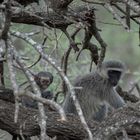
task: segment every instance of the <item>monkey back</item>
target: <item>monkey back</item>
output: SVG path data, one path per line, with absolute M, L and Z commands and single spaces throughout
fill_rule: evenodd
M 76 79 L 74 83 L 74 87 L 80 87 L 83 89 L 76 89 L 75 91 L 77 98 L 79 102 L 85 118 L 88 120 L 92 119 L 95 112 L 97 112 L 100 107 L 100 106 L 104 104 L 104 96 L 107 96 L 104 93 L 105 90 L 107 95 L 109 91 L 108 91 L 106 87 L 108 86 L 108 84 L 107 80 L 104 80 L 98 73 L 94 72 L 95 73 L 91 73 L 84 76 Z M 77 112 L 75 106 L 71 97 L 70 98 L 70 94 L 68 94 L 64 102 L 63 106 L 66 113 L 73 113 L 77 115 Z M 101 88 L 102 87 L 104 88 Z

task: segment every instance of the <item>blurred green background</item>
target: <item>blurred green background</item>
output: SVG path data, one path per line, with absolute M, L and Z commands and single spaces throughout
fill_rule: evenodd
M 123 89 L 127 90 L 131 87 L 131 83 L 140 78 L 140 58 L 139 35 L 139 26 L 131 21 L 131 29 L 128 33 L 117 21 L 113 19 L 112 15 L 103 8 L 97 5 L 96 10 L 96 17 L 97 27 L 101 30 L 100 34 L 104 40 L 108 45 L 105 59 L 118 59 L 123 61 L 127 66 L 128 70 L 123 80 L 120 84 L 122 85 Z M 45 37 L 47 37 L 47 40 L 44 46 L 44 50 L 46 54 L 53 58 L 57 65 L 60 66 L 62 57 L 68 48 L 69 42 L 65 35 L 58 29 L 46 29 L 38 26 L 18 24 L 14 24 L 11 28 L 17 31 L 28 33 L 36 31 L 40 31 L 40 33 L 32 37 L 36 42 L 42 43 Z M 85 74 L 89 72 L 90 62 L 90 56 L 88 51 L 83 51 L 80 56 L 78 61 L 75 60 L 77 55 L 73 50 L 70 56 L 68 66 L 68 76 L 72 81 L 76 76 Z M 31 46 L 22 40 L 17 38 L 13 37 L 13 42 L 18 52 L 23 56 L 30 58 L 24 62 L 28 65 L 32 64 L 36 60 L 38 59 L 39 55 Z M 48 88 L 55 93 L 61 90 L 61 80 L 59 76 L 52 66 L 48 64 L 42 60 L 38 64 L 31 68 L 35 72 L 42 71 L 46 70 L 52 72 L 55 78 L 53 84 Z M 17 69 L 17 82 L 20 84 L 27 80 L 26 79 L 21 71 Z M 11 87 L 10 81 L 8 73 L 7 65 L 5 64 L 5 77 L 6 86 Z M 80 31 L 76 37 L 76 42 L 82 42 L 84 36 L 83 31 Z M 75 27 L 72 25 L 68 28 L 68 32 L 71 33 L 74 31 Z M 92 42 L 100 48 L 98 43 L 93 37 Z M 95 65 L 93 65 L 94 70 Z

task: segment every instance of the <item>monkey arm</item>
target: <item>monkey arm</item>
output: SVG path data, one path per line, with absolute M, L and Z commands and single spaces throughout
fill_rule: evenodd
M 123 99 L 115 90 L 116 89 L 112 89 L 110 92 L 109 97 L 106 99 L 109 104 L 116 109 L 124 106 L 125 104 L 124 100 Z
M 34 100 L 27 97 L 22 97 L 22 105 L 26 107 L 37 109 L 37 102 Z
M 62 105 L 65 112 L 66 113 L 70 113 L 77 114 L 73 101 L 71 97 L 70 98 L 70 94 L 68 94 L 67 93 L 66 98 L 63 104 L 64 105 Z

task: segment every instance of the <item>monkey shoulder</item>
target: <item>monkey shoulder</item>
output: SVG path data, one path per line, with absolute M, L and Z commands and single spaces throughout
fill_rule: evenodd
M 83 76 L 79 76 L 75 79 L 73 83 L 74 83 L 74 86 L 79 86 L 77 85 L 85 86 L 83 85 L 87 86 L 86 85 L 92 84 L 92 87 L 97 84 L 95 83 L 98 82 L 100 80 L 99 75 L 98 77 L 96 72 L 92 72 Z
M 78 75 L 74 81 L 74 85 L 83 84 L 89 83 L 93 78 L 94 80 L 94 73 L 91 73 L 87 74 L 83 76 L 80 75 L 79 77 Z
M 74 87 L 81 87 L 81 89 L 77 89 L 75 90 L 78 98 L 81 100 L 85 98 L 88 98 L 86 99 L 90 100 L 89 98 L 90 96 L 93 101 L 92 96 L 97 102 L 97 99 L 101 99 L 102 100 L 101 96 L 102 98 L 104 91 L 104 81 L 102 77 L 96 72 L 92 72 L 92 73 L 87 74 L 83 76 L 79 77 L 75 80 Z

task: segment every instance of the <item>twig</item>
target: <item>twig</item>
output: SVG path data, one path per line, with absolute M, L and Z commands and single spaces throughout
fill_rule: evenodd
M 15 112 L 14 119 L 15 123 L 17 123 L 19 110 L 19 88 L 17 84 L 16 78 L 16 74 L 13 66 L 14 53 L 13 52 L 13 47 L 9 44 L 7 44 L 8 42 L 6 44 L 8 45 L 6 45 L 8 49 L 7 54 L 7 60 L 10 76 L 11 82 L 14 90 L 15 102 Z
M 112 5 L 114 6 L 120 11 L 124 14 L 126 15 L 126 13 L 122 8 L 115 4 Z M 130 16 L 131 19 L 138 24 L 140 24 L 140 20 L 138 18 L 137 20 L 132 16 Z
M 74 39 L 70 36 L 66 29 L 61 29 L 65 34 L 67 37 L 69 41 L 70 47 L 72 47 L 75 51 L 75 52 L 79 51 L 79 48 L 77 47 L 77 43 L 75 43 Z
M 130 31 L 130 9 L 129 5 L 126 4 L 126 23 L 129 28 Z
M 63 59 L 62 64 L 62 66 L 61 66 L 63 70 L 65 75 L 67 76 L 67 70 L 69 57 L 72 49 L 71 44 L 70 44 L 68 49 L 65 53 L 62 59 Z M 74 42 L 75 39 L 76 34 L 80 31 L 80 29 L 82 28 L 77 28 L 74 32 L 70 37 Z M 64 80 L 62 84 L 63 90 L 64 95 L 66 95 L 67 88 L 65 82 Z
M 137 90 L 139 94 L 140 97 L 140 88 L 138 84 L 138 83 L 135 85 Z
M 121 1 L 129 5 L 132 10 L 137 13 L 140 14 L 140 6 L 135 2 L 131 0 L 123 0 Z
M 127 30 L 129 30 L 129 28 L 126 24 L 114 10 L 110 4 L 108 3 L 107 2 L 104 6 L 108 11 L 112 13 L 112 14 L 119 23 Z
M 89 29 L 88 29 L 91 33 L 96 39 L 99 43 L 101 47 L 101 50 L 100 55 L 98 61 L 97 68 L 101 68 L 100 67 L 105 57 L 106 49 L 107 45 L 104 41 L 100 35 L 97 26 L 96 28 L 96 23 L 95 19 L 96 19 L 95 15 L 94 10 L 89 11 L 92 12 L 89 14 L 92 14 L 88 16 L 90 16 L 89 19 L 90 24 Z M 92 16 L 93 19 L 91 19 Z
M 6 18 L 4 26 L 1 37 L 5 42 L 5 45 L 8 50 L 7 59 L 9 69 L 11 82 L 14 90 L 15 102 L 15 110 L 14 121 L 17 122 L 19 109 L 19 104 L 18 99 L 19 101 L 18 97 L 19 99 L 18 94 L 18 87 L 16 83 L 16 75 L 14 71 L 13 64 L 13 52 L 8 40 L 8 36 L 9 38 L 8 34 L 10 27 L 12 14 L 11 11 L 11 2 L 13 1 L 9 0 L 8 0 L 6 4 L 4 5 L 6 5 L 5 9 L 6 7 L 5 18 Z
M 0 86 L 5 86 L 4 77 L 4 62 L 6 62 L 6 58 L 4 58 L 6 50 L 6 48 L 4 40 L 0 39 Z
M 10 27 L 12 15 L 11 8 L 11 0 L 8 0 L 6 4 L 4 5 L 6 5 L 5 10 L 6 8 L 5 15 L 5 19 L 6 17 L 3 30 L 1 35 L 1 39 L 6 40 L 8 39 L 8 34 Z

